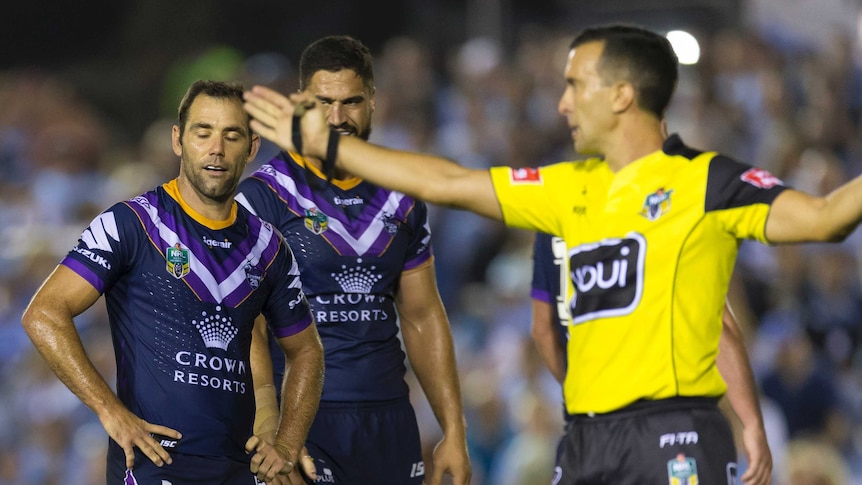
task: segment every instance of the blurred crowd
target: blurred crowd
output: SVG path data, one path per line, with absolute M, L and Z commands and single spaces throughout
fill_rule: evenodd
M 37 286 L 71 247 L 93 217 L 116 201 L 134 196 L 176 176 L 179 164 L 170 147 L 171 109 L 141 133 L 124 132 L 70 81 L 44 70 L 10 70 L 0 75 L 0 271 L 0 485 L 102 483 L 107 438 L 97 419 L 58 381 L 34 351 L 20 324 L 20 315 Z M 840 245 L 773 247 L 743 242 L 729 299 L 745 330 L 775 461 L 775 484 L 862 484 L 862 231 Z M 681 68 L 681 82 L 668 118 L 668 128 L 693 147 L 716 150 L 767 169 L 792 186 L 822 195 L 862 171 L 862 69 L 855 39 L 837 34 L 823 47 L 784 43 L 747 30 L 726 30 L 703 37 L 701 63 Z M 452 323 L 467 418 L 475 484 L 525 485 L 550 483 L 556 444 L 563 431 L 561 391 L 540 360 L 529 335 L 532 235 L 462 211 L 431 207 L 432 232 L 440 289 Z M 512 48 L 479 36 L 453 47 L 440 63 L 416 38 L 392 37 L 376 53 L 377 103 L 371 139 L 381 144 L 442 154 L 470 166 L 535 166 L 574 158 L 568 130 L 555 108 L 563 88 L 562 69 L 572 32 L 527 26 Z M 292 92 L 297 87 L 293 62 L 274 51 L 247 55 L 217 44 L 165 80 L 165 105 L 174 109 L 185 87 L 196 77 L 239 79 Z M 103 305 L 97 305 L 77 320 L 87 350 L 111 384 L 115 364 Z M 440 433 L 418 386 L 411 385 L 428 453 Z M 276 150 L 267 144 L 249 170 L 266 161 Z

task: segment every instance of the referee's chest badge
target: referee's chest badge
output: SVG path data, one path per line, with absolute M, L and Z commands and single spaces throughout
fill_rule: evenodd
M 190 269 L 189 262 L 190 261 L 188 248 L 183 247 L 179 242 L 172 247 L 168 247 L 165 252 L 166 262 L 166 268 L 169 273 L 178 279 L 182 278 L 189 273 Z
M 668 473 L 669 485 L 699 485 L 699 482 L 697 473 L 696 462 L 694 458 L 687 457 L 681 453 L 673 459 L 668 461 L 667 465 Z
M 673 190 L 665 190 L 664 188 L 660 188 L 655 192 L 648 195 L 645 200 L 640 214 L 644 217 L 653 222 L 666 213 L 670 211 L 671 207 L 671 197 L 673 193 Z

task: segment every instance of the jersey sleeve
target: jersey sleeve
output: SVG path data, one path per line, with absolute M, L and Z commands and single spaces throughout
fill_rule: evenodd
M 276 193 L 267 182 L 253 175 L 240 181 L 235 199 L 253 214 L 270 223 L 277 227 L 282 227 L 283 211 L 286 209 Z
M 133 211 L 124 203 L 118 203 L 97 216 L 81 234 L 76 245 L 65 257 L 61 263 L 85 279 L 100 293 L 107 291 L 131 265 L 131 261 L 145 236 L 139 221 Z
M 405 263 L 403 269 L 405 271 L 416 268 L 431 259 L 433 254 L 431 243 L 431 231 L 428 216 L 427 205 L 423 202 L 417 200 L 408 218 L 408 221 L 412 229 L 411 236 L 405 255 Z
M 266 272 L 274 278 L 273 289 L 263 309 L 263 313 L 274 336 L 278 338 L 287 337 L 299 333 L 313 323 L 310 307 L 302 290 L 299 267 L 291 250 L 279 232 L 279 252 L 271 268 Z
M 536 233 L 532 257 L 533 269 L 530 295 L 532 299 L 548 303 L 555 303 L 557 293 L 559 293 L 559 278 L 557 275 L 559 271 L 559 266 L 555 264 L 552 245 L 553 236 L 545 233 Z
M 780 193 L 786 189 L 782 181 L 767 171 L 742 163 L 718 154 L 711 160 L 708 173 L 704 212 L 720 219 L 723 227 L 737 239 L 754 239 L 764 243 L 768 243 L 765 236 L 765 226 L 771 204 Z
M 500 204 L 504 222 L 507 226 L 553 234 L 562 234 L 562 217 L 557 216 L 558 212 L 565 210 L 566 205 L 564 201 L 558 199 L 554 185 L 561 181 L 556 179 L 560 174 L 559 169 L 563 167 L 563 163 L 535 168 L 492 167 L 490 171 L 493 186 Z

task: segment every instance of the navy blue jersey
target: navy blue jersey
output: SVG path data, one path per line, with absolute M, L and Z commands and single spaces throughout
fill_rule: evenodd
M 308 298 L 324 347 L 326 372 L 322 401 L 377 401 L 394 399 L 408 395 L 404 356 L 399 339 L 395 297 L 402 272 L 430 262 L 432 255 L 426 205 L 401 193 L 381 188 L 356 178 L 326 183 L 321 173 L 298 156 L 296 161 L 288 154 L 282 153 L 240 183 L 237 200 L 265 220 L 272 222 L 282 233 L 296 256 L 302 276 L 303 289 Z M 277 357 L 273 364 L 277 385 L 284 367 L 283 360 Z
M 562 238 L 543 233 L 536 233 L 533 251 L 533 271 L 530 297 L 550 304 L 556 309 L 555 313 L 559 340 L 564 347 L 568 338 L 568 329 L 569 313 L 566 298 L 563 292 L 568 278 L 566 250 L 565 244 Z
M 265 314 L 273 332 L 280 337 L 294 335 L 311 325 L 311 313 L 300 287 L 298 267 L 288 247 L 277 230 L 235 203 L 234 216 L 227 221 L 214 221 L 203 218 L 182 202 L 174 180 L 157 189 L 111 207 L 96 218 L 62 262 L 105 295 L 117 365 L 117 395 L 132 412 L 148 422 L 168 426 L 184 434 L 174 452 L 194 455 L 220 455 L 247 461 L 244 445 L 252 431 L 255 403 L 249 360 L 251 333 L 256 315 Z

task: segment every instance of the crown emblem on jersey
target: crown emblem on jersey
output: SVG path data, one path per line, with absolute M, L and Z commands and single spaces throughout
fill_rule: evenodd
M 304 221 L 306 228 L 315 234 L 320 234 L 328 229 L 328 218 L 325 213 L 320 212 L 318 208 L 314 207 L 310 209 L 305 210 L 305 216 Z
M 381 279 L 382 275 L 371 272 L 375 269 L 374 265 L 369 268 L 361 266 L 348 267 L 342 264 L 343 271 L 339 273 L 332 273 L 331 275 L 346 293 L 370 293 L 375 283 Z M 361 258 L 357 261 L 361 264 Z
M 213 315 L 209 315 L 204 310 L 201 320 L 192 320 L 203 340 L 207 348 L 217 348 L 226 351 L 229 344 L 238 333 L 238 329 L 232 325 L 230 317 L 221 315 L 217 313 Z M 222 308 L 218 305 L 215 312 L 220 312 Z
M 673 194 L 673 190 L 665 190 L 664 188 L 660 188 L 655 192 L 647 196 L 640 214 L 651 221 L 655 221 L 670 210 L 671 206 L 671 195 Z

